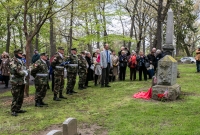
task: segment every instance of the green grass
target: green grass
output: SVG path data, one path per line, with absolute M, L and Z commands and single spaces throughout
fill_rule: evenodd
M 11 95 L 10 91 L 0 95 L 0 134 L 17 135 L 17 134 L 24 135 L 36 134 L 38 132 L 43 130 L 51 125 L 60 124 L 68 117 L 75 117 L 78 121 L 78 125 L 85 123 L 93 125 L 96 124 L 103 127 L 103 130 L 107 130 L 109 135 L 200 135 L 200 107 L 199 103 L 200 95 L 200 89 L 198 85 L 200 78 L 200 74 L 196 73 L 196 68 L 194 64 L 180 64 L 178 67 L 181 74 L 181 78 L 178 78 L 177 83 L 181 85 L 182 94 L 179 100 L 171 102 L 162 102 L 151 100 L 135 99 L 131 98 L 133 94 L 141 90 L 146 91 L 151 85 L 151 80 L 145 81 L 129 81 L 129 73 L 127 73 L 127 81 L 110 83 L 111 88 L 105 88 L 95 87 L 91 81 L 90 83 L 91 87 L 86 90 L 82 91 L 77 90 L 77 84 L 75 88 L 78 93 L 68 97 L 68 99 L 60 102 L 55 102 L 52 100 L 53 96 L 51 90 L 48 90 L 45 100 L 49 105 L 49 107 L 37 108 L 34 107 L 34 102 L 31 102 L 23 104 L 23 109 L 27 110 L 28 112 L 17 117 L 10 116 L 10 104 L 4 105 L 5 101 L 11 99 Z M 30 86 L 30 93 L 34 95 L 34 87 Z

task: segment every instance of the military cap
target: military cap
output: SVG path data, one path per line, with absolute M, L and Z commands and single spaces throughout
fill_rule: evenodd
M 46 53 L 40 53 L 40 56 L 46 56 Z
M 70 49 L 76 51 L 78 50 L 75 48 Z
M 22 53 L 21 54 L 23 53 L 21 49 L 15 49 L 14 52 L 14 54 Z
M 64 50 L 64 48 L 62 47 L 58 47 L 58 50 Z

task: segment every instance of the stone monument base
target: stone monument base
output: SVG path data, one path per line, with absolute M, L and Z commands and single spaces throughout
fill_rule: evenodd
M 156 85 L 152 87 L 152 99 L 157 100 L 158 100 L 158 96 L 156 95 L 160 94 L 164 94 L 164 93 L 168 88 L 168 100 L 174 101 L 175 100 L 179 97 L 181 92 L 181 88 L 180 85 L 178 85 L 177 83 L 171 86 L 161 85 Z

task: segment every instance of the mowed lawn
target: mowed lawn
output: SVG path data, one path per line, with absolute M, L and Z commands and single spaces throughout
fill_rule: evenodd
M 118 81 L 111 83 L 110 82 L 111 88 L 102 88 L 94 86 L 93 82 L 90 82 L 91 87 L 86 90 L 80 91 L 77 87 L 77 83 L 75 89 L 78 93 L 68 97 L 68 99 L 58 102 L 52 101 L 53 95 L 52 90 L 48 90 L 45 100 L 49 105 L 49 107 L 38 108 L 34 107 L 33 96 L 27 99 L 26 98 L 22 108 L 28 111 L 26 114 L 21 114 L 17 117 L 12 117 L 10 114 L 10 107 L 11 95 L 10 91 L 0 94 L 0 135 L 29 135 L 34 134 L 36 135 L 50 126 L 60 124 L 68 117 L 75 117 L 78 121 L 78 126 L 79 126 L 85 123 L 88 125 L 97 125 L 101 127 L 101 131 L 97 131 L 93 134 L 101 135 L 102 131 L 104 131 L 110 135 L 200 135 L 200 89 L 199 85 L 200 81 L 200 74 L 196 72 L 196 68 L 195 64 L 180 64 L 178 66 L 181 78 L 177 78 L 177 83 L 181 85 L 181 89 L 182 93 L 179 100 L 171 102 L 162 102 L 153 100 L 133 99 L 132 97 L 134 93 L 142 90 L 146 92 L 151 85 L 151 80 L 145 81 L 129 81 L 129 72 L 127 72 L 126 81 Z M 29 92 L 34 95 L 34 87 L 32 85 Z

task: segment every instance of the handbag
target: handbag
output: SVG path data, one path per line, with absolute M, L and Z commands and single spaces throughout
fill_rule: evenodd
M 146 62 L 145 65 L 146 68 L 149 68 L 150 67 L 150 63 L 148 62 Z
M 92 65 L 91 64 L 90 69 L 94 71 L 94 65 Z
M 120 67 L 124 67 L 124 63 L 120 63 Z

